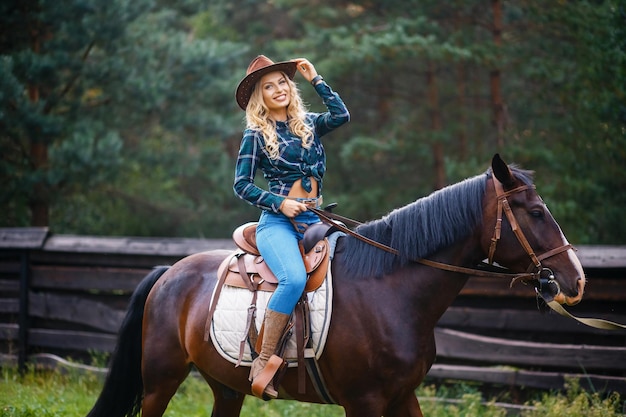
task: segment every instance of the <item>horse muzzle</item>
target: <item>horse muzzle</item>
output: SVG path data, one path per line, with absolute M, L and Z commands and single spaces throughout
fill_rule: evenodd
M 544 268 L 539 272 L 539 277 L 536 282 L 536 291 L 546 302 L 555 301 L 561 304 L 566 304 L 570 306 L 578 304 L 582 300 L 585 284 L 585 276 L 578 278 L 576 290 L 570 295 L 563 292 L 559 283 L 556 279 L 552 270 L 548 268 Z

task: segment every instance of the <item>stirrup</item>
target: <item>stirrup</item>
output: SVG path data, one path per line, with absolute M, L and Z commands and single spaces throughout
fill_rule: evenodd
M 276 355 L 272 355 L 267 362 L 265 366 L 261 371 L 254 379 L 252 383 L 252 392 L 255 396 L 264 400 L 273 399 L 277 398 L 279 392 L 275 389 L 272 391 L 266 391 L 266 389 L 284 362 L 282 358 Z

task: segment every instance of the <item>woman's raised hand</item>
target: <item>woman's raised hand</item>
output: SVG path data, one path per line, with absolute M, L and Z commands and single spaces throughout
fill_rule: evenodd
M 296 62 L 298 71 L 306 80 L 310 82 L 314 77 L 318 75 L 316 70 L 314 66 L 305 58 L 299 58 L 291 60 Z

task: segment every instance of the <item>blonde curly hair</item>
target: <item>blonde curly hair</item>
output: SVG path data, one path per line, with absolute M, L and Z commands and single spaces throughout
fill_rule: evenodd
M 265 148 L 271 159 L 277 159 L 279 156 L 279 146 L 275 122 L 269 118 L 270 112 L 264 102 L 260 82 L 257 82 L 250 97 L 246 110 L 246 124 L 247 128 L 259 130 L 261 131 L 265 140 Z M 307 110 L 301 98 L 296 84 L 284 73 L 282 73 L 290 87 L 290 103 L 287 108 L 287 113 L 288 125 L 291 132 L 298 137 L 300 137 L 304 148 L 309 149 L 311 145 L 313 137 L 313 129 L 305 123 L 305 118 Z

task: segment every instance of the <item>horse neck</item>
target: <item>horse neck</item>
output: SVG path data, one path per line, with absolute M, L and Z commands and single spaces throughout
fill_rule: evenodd
M 413 275 L 417 275 L 415 281 L 416 287 L 413 294 L 417 311 L 420 316 L 431 318 L 433 327 L 439 319 L 456 298 L 468 280 L 469 276 L 419 264 L 410 267 Z M 460 242 L 439 251 L 428 257 L 428 259 L 455 266 L 470 267 L 474 266 L 485 257 L 480 245 L 480 238 L 476 234 Z

